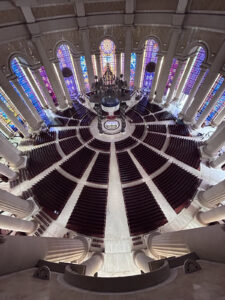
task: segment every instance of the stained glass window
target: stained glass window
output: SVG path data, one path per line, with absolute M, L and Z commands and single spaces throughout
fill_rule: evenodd
M 136 53 L 131 53 L 130 71 L 130 88 L 133 89 L 134 87 L 135 72 L 136 70 Z
M 58 102 L 55 94 L 52 87 L 47 75 L 44 67 L 42 66 L 39 70 L 39 72 L 47 89 L 50 95 L 53 100 L 54 103 L 57 107 L 58 103 Z
M 94 76 L 98 76 L 97 67 L 96 57 L 97 56 L 93 55 L 90 57 L 92 58 L 92 62 L 94 74 Z
M 199 47 L 197 54 L 193 63 L 187 80 L 183 91 L 184 94 L 189 95 L 190 92 L 193 87 L 198 76 L 200 72 L 200 69 L 201 65 L 205 58 L 206 54 L 206 53 L 204 49 L 205 48 Z
M 83 56 L 80 57 L 80 62 L 83 75 L 84 81 L 86 92 L 89 92 L 90 90 L 89 82 L 88 77 L 87 67 L 85 57 Z
M 121 53 L 120 56 L 120 66 L 121 74 L 125 75 L 124 74 L 124 61 L 125 57 L 124 53 Z
M 49 120 L 46 115 L 39 102 L 38 96 L 37 95 L 29 79 L 24 71 L 24 70 L 21 64 L 17 58 L 15 58 L 11 61 L 11 65 L 12 69 L 17 77 L 19 84 L 21 85 L 25 92 L 27 96 L 30 100 L 43 120 L 44 120 L 48 126 Z M 13 87 L 22 100 L 24 101 L 23 98 L 12 82 L 10 82 Z
M 7 96 L 3 91 L 4 90 L 0 90 L 0 99 L 8 108 L 8 109 L 12 111 L 14 115 L 21 123 L 22 124 L 24 124 L 24 120 L 20 114 L 18 112 L 14 106 L 9 100 Z M 2 123 L 11 131 L 17 131 L 17 129 L 15 126 L 3 111 L 0 108 L 0 118 Z
M 140 86 L 141 86 L 143 90 L 148 91 L 150 91 L 152 84 L 152 83 L 154 76 L 155 73 L 150 73 L 145 71 L 146 65 L 150 62 L 154 62 L 156 65 L 157 61 L 157 55 L 159 48 L 158 44 L 155 40 L 151 39 L 150 39 L 145 42 L 145 45 L 143 57 L 142 71 L 141 74 Z
M 172 63 L 169 74 L 168 79 L 166 85 L 166 87 L 164 91 L 164 95 L 166 95 L 168 90 L 169 89 L 171 85 L 176 72 L 176 70 L 178 66 L 178 61 L 175 57 L 172 62 Z
M 199 110 L 197 114 L 196 119 L 197 120 L 202 113 L 215 95 L 222 84 L 224 80 L 223 76 L 221 75 L 219 75 L 213 85 L 206 97 L 204 102 Z M 225 92 L 222 97 L 218 100 L 215 106 L 207 118 L 205 123 L 207 124 L 211 123 L 210 122 L 218 111 L 222 109 L 224 104 L 225 98 Z
M 80 89 L 77 78 L 76 70 L 75 68 L 73 59 L 69 46 L 65 44 L 61 44 L 58 49 L 57 52 L 57 56 L 59 60 L 59 65 L 61 70 L 66 67 L 70 69 L 72 71 L 73 75 L 70 77 L 64 78 L 66 85 L 67 88 L 69 92 L 71 99 L 76 99 Z
M 107 68 L 107 64 L 109 64 L 110 68 L 114 75 L 116 75 L 116 60 L 115 49 L 115 45 L 113 41 L 109 39 L 106 39 L 102 41 L 100 45 L 100 54 L 101 70 L 102 74 L 104 74 Z

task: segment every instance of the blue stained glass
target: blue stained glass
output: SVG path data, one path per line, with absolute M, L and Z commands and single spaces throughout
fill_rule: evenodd
M 45 121 L 46 125 L 48 125 L 49 121 L 49 120 L 46 115 L 40 104 L 35 92 L 33 88 L 21 66 L 17 58 L 15 58 L 11 61 L 11 65 L 14 72 L 18 79 L 19 84 L 21 85 L 25 92 L 28 97 L 29 98 L 36 109 L 41 118 Z M 23 99 L 19 92 L 15 87 L 11 81 L 11 84 L 20 97 Z
M 204 48 L 200 47 L 198 51 L 198 53 L 193 66 L 190 73 L 187 81 L 184 88 L 183 93 L 187 95 L 189 95 L 190 92 L 193 87 L 198 76 L 200 72 L 200 69 L 201 65 L 205 58 L 206 54 Z
M 197 116 L 196 115 L 196 120 L 198 119 L 201 114 L 205 109 L 208 105 L 222 84 L 224 80 L 223 76 L 220 75 L 217 79 L 213 86 L 206 97 L 206 98 L 203 104 L 199 110 Z M 218 114 L 218 110 L 219 111 L 223 108 L 225 100 L 225 92 L 220 99 L 217 102 L 213 109 L 210 113 L 205 122 L 206 125 L 208 125 L 213 118 Z
M 9 130 L 11 129 L 16 132 L 17 130 L 17 128 L 15 126 L 3 111 L 0 108 L 0 118 L 2 122 Z M 0 92 L 0 99 L 8 108 L 8 109 L 12 111 L 14 115 L 21 123 L 22 124 L 24 124 L 24 121 L 23 121 L 21 116 L 17 113 L 15 108 L 10 105 L 2 94 Z
M 89 82 L 88 77 L 87 67 L 85 57 L 83 56 L 80 57 L 80 62 L 83 75 L 84 81 L 86 92 L 89 92 L 90 90 Z
M 78 81 L 77 83 L 76 71 L 73 64 L 72 57 L 69 46 L 65 44 L 61 44 L 58 49 L 57 52 L 57 56 L 59 60 L 59 65 L 61 70 L 66 67 L 70 69 L 72 71 L 73 75 L 73 76 L 65 78 L 64 79 L 71 98 L 72 99 L 76 99 L 78 94 L 79 88 Z
M 178 60 L 174 58 L 172 62 L 172 63 L 169 74 L 168 79 L 166 85 L 166 87 L 164 91 L 164 95 L 166 95 L 168 88 L 170 88 L 171 85 L 176 72 L 176 70 L 178 66 Z
M 143 65 L 142 67 L 141 86 L 143 90 L 150 91 L 152 84 L 152 83 L 154 76 L 155 73 L 150 73 L 145 71 L 146 65 L 150 62 L 154 62 L 156 65 L 157 61 L 157 55 L 159 48 L 158 44 L 155 40 L 151 39 L 149 40 L 147 40 L 145 44 L 144 57 Z
M 136 68 L 136 53 L 131 53 L 130 69 L 130 88 L 133 89 L 134 87 L 135 74 Z

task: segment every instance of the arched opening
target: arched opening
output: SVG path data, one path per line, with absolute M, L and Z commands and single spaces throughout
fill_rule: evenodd
M 71 99 L 76 99 L 78 94 L 79 94 L 80 89 L 77 77 L 76 69 L 75 68 L 73 59 L 70 48 L 67 44 L 61 44 L 57 49 L 57 57 L 59 60 L 59 65 L 62 72 L 67 69 L 64 68 L 70 69 L 70 73 L 68 73 L 68 77 L 66 76 L 67 77 L 64 76 L 65 83 L 70 95 Z
M 46 125 L 48 125 L 50 121 L 49 120 L 41 104 L 41 102 L 37 93 L 37 88 L 41 90 L 39 85 L 38 84 L 34 74 L 32 70 L 30 70 L 28 63 L 21 57 L 13 57 L 10 63 L 13 72 L 16 76 L 19 84 L 21 86 L 25 93 L 27 97 L 31 102 L 37 111 L 41 118 L 45 121 Z M 26 103 L 26 102 L 18 89 L 12 81 L 10 81 L 10 83 L 22 100 Z M 45 98 L 42 92 L 41 95 Z M 46 98 L 45 100 L 45 101 L 47 105 Z
M 101 70 L 102 76 L 106 71 L 107 67 L 107 63 L 108 64 L 113 74 L 116 75 L 116 64 L 115 45 L 113 41 L 109 39 L 105 39 L 101 42 L 100 47 L 100 58 Z
M 150 40 L 146 40 L 144 50 L 142 68 L 141 75 L 140 86 L 144 91 L 149 92 L 151 89 L 152 84 L 154 76 L 155 73 L 153 72 L 150 73 L 146 71 L 146 67 L 148 63 L 152 62 L 156 64 L 157 64 L 157 54 L 159 50 L 159 46 L 157 42 L 153 39 L 148 39 Z

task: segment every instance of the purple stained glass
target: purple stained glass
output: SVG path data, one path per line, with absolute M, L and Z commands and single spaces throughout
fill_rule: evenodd
M 135 72 L 136 70 L 136 53 L 131 53 L 130 69 L 130 88 L 133 89 L 134 87 Z
M 141 77 L 142 82 L 141 85 L 142 89 L 146 91 L 150 91 L 152 84 L 152 83 L 154 76 L 155 73 L 150 73 L 145 71 L 146 65 L 150 62 L 155 62 L 153 63 L 157 64 L 157 55 L 159 48 L 158 43 L 154 40 L 152 39 L 150 39 L 146 41 L 145 45 L 143 62 L 142 71 L 142 79 Z
M 61 70 L 66 67 L 70 69 L 72 71 L 73 75 L 73 76 L 65 78 L 64 78 L 66 85 L 67 88 L 69 92 L 71 99 L 76 99 L 78 94 L 79 89 L 76 75 L 76 71 L 73 64 L 72 57 L 69 46 L 65 44 L 61 44 L 58 49 L 57 52 L 57 56 L 59 60 L 59 65 Z
M 202 63 L 205 59 L 206 55 L 204 48 L 200 47 L 198 51 L 197 56 L 195 60 L 188 78 L 183 91 L 184 94 L 189 95 L 190 92 L 193 87 L 198 76 L 200 72 L 200 68 Z
M 52 87 L 47 75 L 44 67 L 42 66 L 39 70 L 39 72 L 46 87 L 49 93 L 49 94 L 53 100 L 54 103 L 57 107 L 58 103 L 58 102 L 55 94 Z
M 178 61 L 175 57 L 172 62 L 172 63 L 169 74 L 168 79 L 166 85 L 166 87 L 164 91 L 164 95 L 166 95 L 168 90 L 169 89 L 171 85 L 177 69 L 178 65 Z

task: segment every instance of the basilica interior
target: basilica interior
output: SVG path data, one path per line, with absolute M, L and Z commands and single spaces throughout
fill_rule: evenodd
M 221 0 L 58 0 L 9 0 L 0 2 L 0 230 L 0 299 L 102 299 L 224 299 L 225 254 L 223 250 L 225 244 L 225 134 L 225 2 Z

